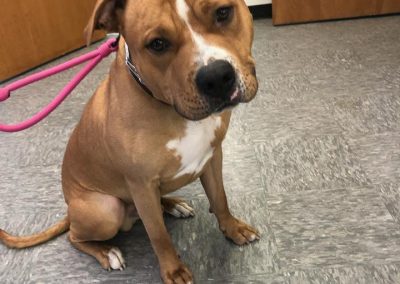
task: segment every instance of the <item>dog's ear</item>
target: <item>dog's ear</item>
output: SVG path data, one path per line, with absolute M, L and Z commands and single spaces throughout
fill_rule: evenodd
M 100 29 L 104 30 L 108 32 L 120 32 L 120 17 L 121 13 L 124 9 L 126 0 L 97 0 L 93 13 L 90 19 L 88 24 L 85 29 L 84 34 L 86 41 L 87 45 L 90 45 L 92 37 L 94 30 Z

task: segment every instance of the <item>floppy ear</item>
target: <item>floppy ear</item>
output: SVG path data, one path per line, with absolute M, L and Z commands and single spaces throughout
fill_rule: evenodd
M 90 19 L 88 24 L 85 29 L 84 33 L 87 45 L 90 45 L 92 37 L 94 30 L 102 29 L 108 32 L 120 32 L 120 17 L 121 13 L 124 9 L 126 0 L 97 0 L 93 13 Z

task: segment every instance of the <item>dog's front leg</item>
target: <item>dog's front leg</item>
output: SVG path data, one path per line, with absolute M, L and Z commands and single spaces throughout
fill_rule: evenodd
M 236 244 L 241 245 L 248 243 L 260 238 L 257 230 L 231 215 L 228 205 L 223 183 L 222 168 L 222 147 L 217 147 L 211 160 L 208 164 L 200 178 L 210 203 L 210 212 L 214 213 L 216 216 L 221 230 L 227 238 L 233 240 Z
M 181 262 L 172 243 L 169 233 L 167 231 L 163 218 L 163 214 L 158 186 L 154 185 L 148 185 L 138 184 L 132 181 L 128 181 L 128 183 L 134 203 L 140 218 L 141 218 L 159 262 L 161 276 L 164 283 L 192 283 L 192 275 L 188 268 Z

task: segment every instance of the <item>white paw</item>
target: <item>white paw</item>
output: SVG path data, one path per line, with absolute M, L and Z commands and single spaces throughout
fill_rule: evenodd
M 196 214 L 194 214 L 194 209 L 187 204 L 188 203 L 181 201 L 183 202 L 176 203 L 172 209 L 166 210 L 167 213 L 177 218 L 185 218 L 192 217 Z
M 120 250 L 117 248 L 112 248 L 107 254 L 110 265 L 110 271 L 111 269 L 116 270 L 124 270 L 126 267 L 125 261 Z

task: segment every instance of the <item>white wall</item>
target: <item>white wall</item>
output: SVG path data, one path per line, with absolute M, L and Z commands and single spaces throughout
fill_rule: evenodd
M 272 2 L 272 0 L 245 0 L 245 1 L 249 7 L 250 6 L 256 5 L 271 4 Z

